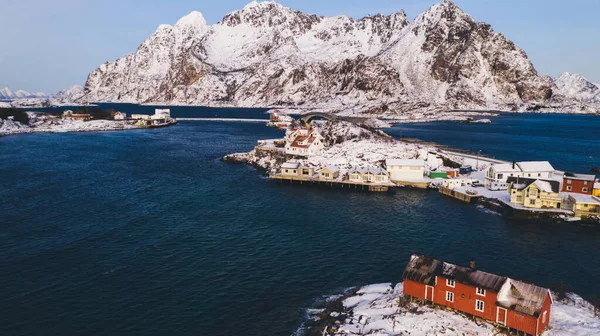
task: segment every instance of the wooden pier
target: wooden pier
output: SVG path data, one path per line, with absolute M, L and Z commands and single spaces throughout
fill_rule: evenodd
M 469 194 L 443 187 L 439 187 L 439 192 L 443 194 L 454 198 L 464 202 L 467 203 L 476 203 L 479 199 L 483 197 L 482 195 L 469 195 Z
M 298 184 L 306 184 L 326 186 L 335 187 L 344 189 L 364 191 L 375 192 L 387 192 L 398 185 L 391 183 L 361 183 L 348 181 L 332 180 L 323 180 L 318 178 L 295 176 L 284 176 L 271 174 L 268 178 L 282 182 L 288 182 L 291 184 L 297 183 Z

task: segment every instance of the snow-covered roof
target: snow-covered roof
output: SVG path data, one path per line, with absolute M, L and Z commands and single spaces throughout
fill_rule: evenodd
M 565 195 L 570 197 L 574 199 L 577 203 L 596 204 L 600 205 L 600 198 L 590 195 L 574 193 L 564 193 Z
M 497 300 L 498 305 L 505 308 L 535 317 L 539 317 L 549 290 L 548 289 L 531 284 L 524 283 L 524 282 L 508 278 L 503 285 L 498 293 Z
M 403 276 L 403 280 L 409 280 L 421 283 L 428 285 L 433 285 L 438 271 L 442 266 L 442 261 L 429 257 L 421 255 L 412 255 L 410 260 L 405 269 Z
M 594 185 L 594 189 L 600 189 L 600 181 L 599 183 L 595 183 Z
M 567 172 L 563 174 L 565 179 L 570 179 L 588 181 L 595 181 L 597 176 L 589 174 L 585 174 L 571 173 Z
M 507 278 L 501 276 L 481 271 L 475 269 L 441 261 L 430 257 L 419 255 L 413 255 L 406 268 L 403 275 L 403 279 L 419 282 L 428 285 L 433 285 L 435 281 L 435 276 L 441 276 L 445 278 L 452 279 L 460 283 L 489 290 L 493 292 L 498 292 Z
M 490 167 L 493 168 L 495 172 L 500 173 L 520 172 L 521 171 L 517 166 L 513 167 L 513 164 L 495 164 Z
M 560 181 L 552 180 L 545 180 L 528 178 L 518 177 L 510 177 L 506 180 L 508 184 L 512 184 L 512 188 L 519 190 L 525 189 L 531 185 L 535 184 L 537 188 L 545 192 L 549 192 L 560 193 Z
M 492 291 L 497 293 L 507 278 L 497 275 L 458 265 L 444 262 L 441 276 L 442 275 L 446 278 L 453 279 L 458 282 Z
M 540 180 L 536 180 L 534 183 L 535 186 L 540 190 L 544 192 L 548 192 L 549 193 L 553 191 L 551 184 L 549 182 Z
M 534 172 L 551 172 L 555 171 L 555 170 L 551 164 L 547 161 L 530 161 L 528 162 L 518 162 L 516 163 L 520 168 L 522 172 L 527 172 L 525 173 Z
M 425 166 L 425 164 L 424 160 L 418 159 L 387 159 L 386 162 L 386 166 L 416 166 L 418 167 Z
M 282 164 L 281 168 L 286 169 L 297 169 L 300 167 L 300 163 L 299 162 L 294 160 L 295 161 L 288 161 L 283 164 Z
M 328 170 L 333 173 L 339 172 L 341 170 L 338 167 L 334 166 L 328 166 L 324 168 L 324 169 Z

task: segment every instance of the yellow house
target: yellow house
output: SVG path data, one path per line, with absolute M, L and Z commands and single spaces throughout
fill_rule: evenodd
M 294 177 L 295 176 L 299 176 L 300 164 L 297 160 L 291 160 L 286 162 L 281 166 L 281 175 L 284 176 Z
M 322 180 L 334 180 L 338 178 L 340 173 L 340 172 L 339 168 L 331 166 L 323 168 L 319 172 L 319 178 Z
M 349 182 L 362 183 L 389 183 L 389 176 L 386 170 L 376 167 L 365 168 L 361 167 L 354 167 L 347 173 Z
M 596 182 L 594 185 L 593 194 L 593 196 L 600 197 L 600 182 Z
M 310 178 L 314 177 L 314 168 L 301 166 L 297 160 L 290 160 L 281 165 L 281 176 L 292 177 L 301 177 Z
M 574 211 L 576 217 L 588 217 L 592 216 L 596 217 L 600 216 L 600 198 L 588 195 L 573 193 L 569 193 L 565 200 L 565 207 L 569 209 Z
M 563 201 L 559 195 L 560 189 L 560 181 L 534 179 L 515 177 L 510 177 L 507 179 L 508 187 L 508 191 L 511 197 L 511 203 L 521 205 L 527 208 L 542 209 L 560 209 Z

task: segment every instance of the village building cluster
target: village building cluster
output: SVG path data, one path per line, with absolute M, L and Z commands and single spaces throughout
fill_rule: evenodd
M 516 162 L 512 164 L 499 164 L 490 166 L 486 174 L 486 187 L 490 190 L 507 190 L 510 197 L 510 204 L 527 209 L 562 210 L 571 211 L 577 217 L 600 216 L 600 184 L 597 180 L 595 175 L 580 174 L 556 171 L 548 161 L 537 161 L 535 162 Z
M 282 165 L 279 173 L 271 174 L 272 178 L 294 181 L 325 182 L 331 185 L 367 186 L 370 191 L 388 191 L 388 187 L 405 186 L 424 188 L 437 187 L 446 195 L 463 192 L 459 199 L 465 200 L 474 197 L 498 198 L 507 205 L 518 210 L 555 212 L 580 218 L 589 217 L 600 217 L 600 183 L 594 175 L 579 174 L 557 171 L 548 161 L 528 161 L 508 163 L 497 160 L 485 170 L 474 169 L 468 165 L 458 168 L 450 168 L 438 163 L 433 165 L 427 164 L 440 159 L 439 154 L 426 151 L 411 159 L 391 158 L 381 161 L 379 166 L 374 164 L 348 167 L 327 166 L 317 167 L 304 164 L 309 158 L 321 154 L 325 147 L 324 137 L 316 130 L 308 129 L 291 129 L 287 131 L 284 139 L 259 142 L 259 145 L 281 142 L 287 161 Z

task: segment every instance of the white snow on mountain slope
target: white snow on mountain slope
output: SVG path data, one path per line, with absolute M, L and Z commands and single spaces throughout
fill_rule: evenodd
M 73 101 L 78 99 L 84 94 L 83 89 L 84 88 L 78 85 L 73 85 L 75 86 L 60 91 L 54 95 L 54 98 L 63 101 Z
M 83 102 L 104 101 L 220 106 L 296 106 L 334 111 L 385 111 L 394 114 L 417 110 L 466 108 L 520 110 L 528 106 L 542 105 L 551 98 L 556 87 L 550 78 L 538 74 L 524 52 L 485 23 L 476 22 L 453 3 L 447 0 L 433 6 L 410 23 L 403 10 L 387 16 L 375 15 L 356 20 L 345 16 L 325 17 L 300 12 L 273 2 L 251 2 L 243 8 L 228 14 L 218 24 L 208 25 L 200 12 L 193 12 L 179 20 L 175 25 L 161 25 L 153 35 L 141 44 L 136 52 L 111 63 L 106 63 L 90 73 L 84 88 Z M 569 97 L 554 101 L 556 109 L 568 103 Z
M 554 80 L 557 87 L 558 88 L 557 93 L 568 97 L 572 97 L 580 101 L 591 101 L 600 102 L 600 86 L 587 80 L 582 75 L 566 72 L 559 76 Z
M 50 95 L 44 92 L 40 92 L 32 93 L 22 90 L 18 90 L 14 92 L 12 91 L 7 87 L 3 88 L 5 89 L 0 89 L 0 99 L 10 99 L 33 98 L 45 98 L 50 97 Z

